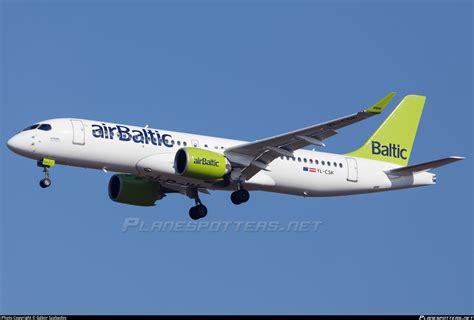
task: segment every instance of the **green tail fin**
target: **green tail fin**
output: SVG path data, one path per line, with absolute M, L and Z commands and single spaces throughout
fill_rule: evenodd
M 350 156 L 365 158 L 394 163 L 404 166 L 408 164 L 417 130 L 423 109 L 426 97 L 414 95 L 407 95 L 392 112 L 382 124 L 368 140 L 358 149 L 348 154 Z

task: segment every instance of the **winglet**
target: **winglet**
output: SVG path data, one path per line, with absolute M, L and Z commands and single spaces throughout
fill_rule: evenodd
M 396 94 L 396 92 L 390 92 L 389 94 L 380 100 L 372 106 L 366 110 L 364 111 L 368 112 L 378 114 L 382 112 L 383 110 L 388 104 Z
M 451 156 L 447 158 L 451 159 L 455 160 L 453 161 L 463 160 L 467 157 L 457 156 Z

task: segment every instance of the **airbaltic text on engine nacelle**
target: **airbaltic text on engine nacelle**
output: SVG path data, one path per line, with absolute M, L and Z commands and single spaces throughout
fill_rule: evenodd
M 226 174 L 231 170 L 230 164 L 224 155 L 219 153 L 199 148 L 190 147 L 186 147 L 178 150 L 175 156 L 174 165 L 175 171 L 177 175 L 206 180 L 218 180 L 223 179 Z

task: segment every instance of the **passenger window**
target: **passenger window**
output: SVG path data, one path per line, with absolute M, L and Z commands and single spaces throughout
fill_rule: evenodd
M 208 145 L 206 144 L 203 146 L 206 148 L 208 148 Z
M 304 163 L 307 163 L 307 158 L 305 158 L 303 159 Z
M 335 162 L 333 163 L 334 167 L 337 167 L 337 163 Z
M 339 167 L 342 168 L 343 167 L 342 163 L 339 163 Z
M 183 141 L 183 146 L 187 146 L 187 142 Z
M 325 165 L 325 161 L 321 161 L 321 164 L 324 165 Z
M 319 162 L 316 158 L 315 163 L 315 164 L 319 164 Z
M 300 157 L 297 158 L 299 163 L 300 161 L 301 163 L 301 158 Z
M 313 160 L 311 159 L 309 159 L 310 164 L 313 164 Z
M 177 144 L 179 147 L 181 144 L 181 143 L 178 139 Z

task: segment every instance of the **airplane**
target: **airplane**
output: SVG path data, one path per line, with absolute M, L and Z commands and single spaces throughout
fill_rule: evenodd
M 251 142 L 149 128 L 90 120 L 71 118 L 53 119 L 39 122 L 26 128 L 9 139 L 7 143 L 8 148 L 19 155 L 36 160 L 45 174 L 39 185 L 44 189 L 51 185 L 50 168 L 57 164 L 116 172 L 109 180 L 108 191 L 110 199 L 119 203 L 140 206 L 153 206 L 169 193 L 180 193 L 194 200 L 195 204 L 188 212 L 193 221 L 207 216 L 207 209 L 200 199 L 200 193 L 209 194 L 209 190 L 222 190 L 231 192 L 231 202 L 237 205 L 247 202 L 250 197 L 249 191 L 263 191 L 308 197 L 338 196 L 378 192 L 436 184 L 436 175 L 429 170 L 464 159 L 458 155 L 414 165 L 408 165 L 426 97 L 418 95 L 407 95 L 363 145 L 356 150 L 346 154 L 335 154 L 303 149 L 310 146 L 325 147 L 324 141 L 338 133 L 337 130 L 380 114 L 394 97 L 395 92 L 392 92 L 365 110 L 334 120 Z

